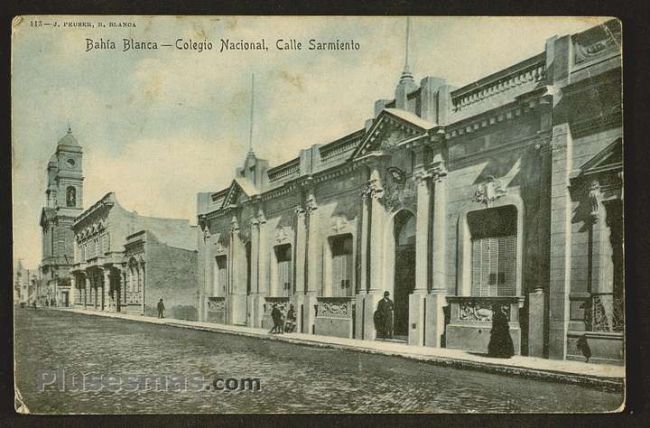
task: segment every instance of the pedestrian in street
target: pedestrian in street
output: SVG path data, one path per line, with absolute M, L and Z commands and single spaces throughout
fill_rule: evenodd
M 272 320 L 273 322 L 273 326 L 271 330 L 270 331 L 271 334 L 278 333 L 278 334 L 282 332 L 282 314 L 280 310 L 275 303 L 272 308 L 271 315 Z
M 160 299 L 157 305 L 158 314 L 158 318 L 164 318 L 164 314 L 165 308 L 162 297 Z
M 392 339 L 393 333 L 394 304 L 390 297 L 390 293 L 386 291 L 383 298 L 379 301 L 377 311 L 379 314 L 379 319 L 382 333 L 383 333 L 382 337 Z
M 36 310 L 37 308 L 36 300 L 33 300 L 32 305 L 33 309 Z
M 488 356 L 499 358 L 511 358 L 514 354 L 514 347 L 512 339 L 510 335 L 508 319 L 499 305 L 495 305 L 492 309 L 493 314 L 492 319 L 492 326 L 490 340 L 488 346 Z
M 293 304 L 292 306 L 291 304 L 287 313 L 285 326 L 284 331 L 288 333 L 290 333 L 294 331 L 296 326 L 296 316 L 294 308 Z

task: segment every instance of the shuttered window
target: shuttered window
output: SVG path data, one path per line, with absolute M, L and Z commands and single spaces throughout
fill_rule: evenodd
M 470 229 L 472 254 L 471 261 L 471 292 L 473 296 L 516 296 L 517 236 L 517 214 L 515 206 L 505 206 L 468 213 L 468 224 Z
M 472 240 L 472 296 L 512 296 L 516 294 L 516 235 L 480 238 Z
M 348 235 L 332 238 L 330 242 L 332 255 L 332 295 L 336 297 L 353 296 L 352 277 L 352 271 L 353 267 L 352 258 L 352 235 Z
M 213 297 L 223 296 L 226 292 L 227 280 L 227 257 L 224 255 L 215 257 L 215 266 L 213 282 Z
M 278 282 L 278 292 L 279 296 L 290 296 L 293 291 L 292 286 L 292 250 L 290 244 L 280 245 L 275 248 L 277 264 Z

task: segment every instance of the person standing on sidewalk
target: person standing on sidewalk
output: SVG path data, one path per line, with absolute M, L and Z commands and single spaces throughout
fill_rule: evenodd
M 273 322 L 273 326 L 269 333 L 273 334 L 274 333 L 282 333 L 282 313 L 275 303 L 271 312 L 271 317 Z
M 165 308 L 162 297 L 160 299 L 157 305 L 158 314 L 158 318 L 164 318 L 164 312 Z
M 379 301 L 377 311 L 379 315 L 380 323 L 382 327 L 382 337 L 385 338 L 391 339 L 393 335 L 393 317 L 394 305 L 393 301 L 389 297 L 390 293 L 386 291 L 382 300 Z

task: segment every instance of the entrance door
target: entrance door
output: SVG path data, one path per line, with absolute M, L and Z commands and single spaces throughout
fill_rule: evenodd
M 62 292 L 63 301 L 63 305 L 64 307 L 68 307 L 69 305 L 69 294 L 66 290 L 66 292 Z
M 408 336 L 409 312 L 409 295 L 413 291 L 415 282 L 415 218 L 410 212 L 402 211 L 395 216 L 395 257 L 394 300 L 394 336 Z

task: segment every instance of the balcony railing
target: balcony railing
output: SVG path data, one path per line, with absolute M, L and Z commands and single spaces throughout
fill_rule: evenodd
M 585 319 L 587 329 L 591 331 L 606 332 L 622 332 L 624 327 L 624 298 L 615 296 L 611 293 L 600 293 L 598 294 L 593 294 L 587 303 L 588 307 L 585 313 L 586 321 Z

